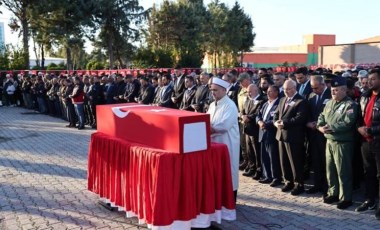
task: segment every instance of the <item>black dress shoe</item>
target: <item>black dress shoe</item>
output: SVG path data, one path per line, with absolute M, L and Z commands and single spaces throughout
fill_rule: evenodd
M 337 208 L 340 209 L 345 209 L 349 207 L 353 204 L 352 201 L 340 201 L 339 203 L 338 201 Z
M 246 162 L 244 162 L 239 165 L 239 170 L 243 170 L 247 167 L 248 163 Z
M 261 178 L 261 173 L 256 172 L 252 177 L 252 179 L 256 180 L 260 180 Z
M 314 186 L 312 187 L 311 188 L 306 190 L 306 193 L 309 194 L 313 194 L 317 193 L 321 191 L 322 190 L 317 187 Z
M 261 179 L 260 178 L 259 183 L 265 184 L 269 184 L 273 181 L 272 180 L 267 178 L 268 179 Z
M 292 183 L 286 183 L 281 189 L 282 192 L 286 192 L 290 191 L 294 188 L 294 184 Z
M 331 204 L 339 201 L 339 198 L 336 196 L 328 196 L 323 198 L 323 202 L 327 204 Z
M 79 125 L 78 130 L 80 130 L 84 129 L 84 126 L 80 126 Z
M 301 194 L 305 191 L 304 188 L 304 186 L 302 185 L 297 185 L 297 187 L 296 185 L 292 191 L 291 190 L 291 195 L 295 196 Z
M 354 210 L 357 212 L 362 212 L 368 210 L 372 210 L 376 208 L 376 204 L 374 200 L 367 200 L 364 202 Z
M 277 180 L 274 180 L 270 183 L 270 187 L 276 187 L 280 185 L 282 185 L 281 181 Z
M 251 169 L 247 171 L 242 174 L 244 176 L 250 177 L 254 175 L 255 173 L 255 171 Z

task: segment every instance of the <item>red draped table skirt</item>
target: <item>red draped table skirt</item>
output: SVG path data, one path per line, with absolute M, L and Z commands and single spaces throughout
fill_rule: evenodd
M 100 133 L 94 133 L 91 137 L 88 164 L 88 189 L 118 208 L 126 212 L 128 217 L 137 216 L 141 223 L 147 223 L 150 228 L 157 229 L 190 229 L 190 227 L 208 227 L 211 221 L 221 222 L 221 219 L 230 220 L 235 220 L 236 216 L 229 156 L 227 146 L 223 144 L 212 143 L 210 150 L 186 154 L 176 154 L 146 147 Z

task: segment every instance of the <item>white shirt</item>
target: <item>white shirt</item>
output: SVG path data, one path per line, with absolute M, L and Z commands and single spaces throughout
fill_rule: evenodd
M 226 144 L 228 148 L 229 152 L 230 159 L 231 165 L 231 172 L 233 183 L 233 190 L 237 190 L 239 181 L 239 166 L 240 144 L 240 137 L 238 121 L 238 111 L 236 106 L 234 102 L 226 95 L 223 98 L 216 102 L 212 102 L 207 113 L 210 114 L 211 126 L 216 133 L 211 134 L 211 141 L 214 142 Z
M 263 118 L 264 122 L 266 120 L 269 113 L 275 103 L 278 99 L 277 97 L 276 99 L 271 102 L 268 100 L 268 105 L 267 107 L 264 115 Z

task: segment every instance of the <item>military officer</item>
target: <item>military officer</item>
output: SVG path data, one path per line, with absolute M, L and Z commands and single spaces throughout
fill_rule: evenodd
M 332 100 L 328 101 L 323 111 L 318 117 L 317 126 L 318 130 L 323 133 L 327 140 L 326 147 L 326 171 L 328 187 L 327 195 L 324 199 L 324 203 L 331 204 L 338 201 L 337 208 L 340 209 L 345 209 L 352 205 L 352 163 L 355 125 L 358 112 L 358 105 L 347 96 L 347 92 L 346 79 L 342 77 L 337 77 L 331 81 L 331 88 Z

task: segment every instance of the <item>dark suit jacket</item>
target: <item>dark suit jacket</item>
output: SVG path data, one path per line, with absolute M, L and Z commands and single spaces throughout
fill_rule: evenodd
M 331 95 L 331 89 L 327 88 L 319 100 L 318 104 L 316 104 L 316 101 L 317 95 L 313 93 L 309 96 L 308 103 L 308 110 L 309 112 L 308 117 L 308 122 L 310 122 L 317 121 L 320 114 L 323 110 L 327 102 L 327 100 L 330 100 L 332 96 Z M 315 130 L 307 129 L 307 132 L 309 140 L 310 140 L 316 137 L 324 139 L 324 135 L 317 130 Z
M 145 87 L 141 86 L 140 91 L 139 98 L 138 96 L 138 101 L 141 101 L 142 104 L 148 104 L 152 103 L 154 94 L 154 88 L 151 84 L 147 84 Z
M 109 84 L 106 91 L 106 104 L 114 104 L 115 102 L 114 98 L 116 95 L 115 96 L 116 91 L 117 87 L 116 89 L 116 84 L 113 82 Z
M 241 110 L 241 115 L 247 115 L 250 120 L 250 122 L 244 124 L 244 131 L 247 135 L 252 136 L 256 138 L 258 138 L 259 132 L 259 128 L 256 122 L 256 118 L 261 108 L 266 101 L 261 94 L 255 101 L 250 99 L 246 99 L 242 112 Z
M 207 85 L 206 86 L 200 85 L 202 86 L 198 86 L 191 104 L 194 104 L 199 106 L 199 111 L 196 112 L 206 112 L 204 107 L 208 105 L 209 95 L 209 89 Z
M 310 80 L 309 80 L 306 85 L 303 91 L 302 95 L 300 94 L 303 98 L 307 99 L 312 92 Z M 297 84 L 297 92 L 299 92 L 301 85 L 299 84 Z
M 155 88 L 155 90 L 153 104 L 158 104 L 160 101 L 160 92 L 162 89 L 162 87 L 158 86 Z
M 273 123 L 274 116 L 281 98 L 278 98 L 270 109 L 266 118 L 264 118 L 265 113 L 269 105 L 269 102 L 264 103 L 257 116 L 256 123 L 260 122 L 258 121 L 263 121 L 265 125 L 265 129 L 260 129 L 259 132 L 259 136 L 258 141 L 261 142 L 265 141 L 266 142 L 275 142 L 276 140 L 276 132 L 277 130 Z
M 182 100 L 185 88 L 185 75 L 182 75 L 176 79 L 173 83 L 173 90 L 172 97 L 175 97 L 177 100 L 178 107 Z
M 275 114 L 275 121 L 282 120 L 284 125 L 283 129 L 277 129 L 276 138 L 279 141 L 298 143 L 303 143 L 305 140 L 305 130 L 307 119 L 307 101 L 300 95 L 297 92 L 292 99 L 291 103 L 285 108 L 286 100 L 287 102 L 287 97 L 281 98 Z
M 322 95 L 317 105 L 316 102 L 317 95 L 313 93 L 310 96 L 308 100 L 308 105 L 309 113 L 308 120 L 309 122 L 313 121 L 317 121 L 320 113 L 322 112 L 327 102 L 327 100 L 330 100 L 332 96 L 331 95 L 331 89 L 329 88 L 328 87 Z
M 172 103 L 171 97 L 173 92 L 173 88 L 171 84 L 169 84 L 165 89 L 163 86 L 161 90 L 160 88 L 159 96 L 160 94 L 160 99 L 158 105 L 164 107 L 173 108 L 174 106 L 173 101 Z
M 231 86 L 231 87 L 227 93 L 227 94 L 230 98 L 231 100 L 235 102 L 236 106 L 238 106 L 238 95 L 240 88 L 241 88 L 239 83 L 237 82 L 236 84 Z
M 136 102 L 135 99 L 135 97 L 138 97 L 140 89 L 140 84 L 138 80 L 136 79 L 134 79 L 131 83 L 127 83 L 125 89 L 124 97 L 127 102 Z
M 180 105 L 180 108 L 178 109 L 190 111 L 194 111 L 195 110 L 191 107 L 192 101 L 195 95 L 197 89 L 198 88 L 194 87 L 190 90 L 186 89 L 184 93 L 184 96 Z

